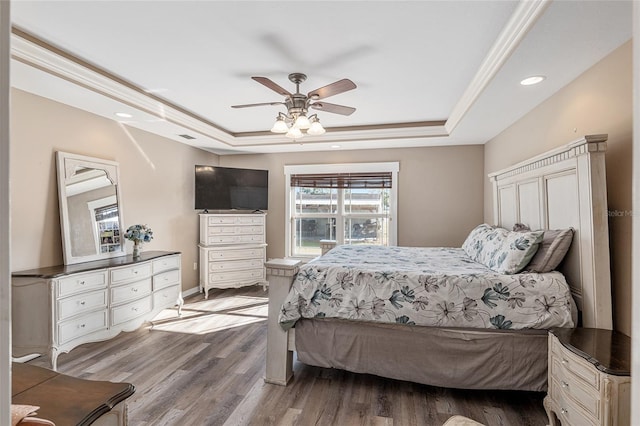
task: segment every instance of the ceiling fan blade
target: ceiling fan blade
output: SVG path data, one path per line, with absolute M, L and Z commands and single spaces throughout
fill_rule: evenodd
M 291 93 L 286 90 L 268 78 L 264 77 L 257 77 L 255 76 L 250 78 L 260 83 L 278 93 L 283 96 L 291 96 Z
M 266 106 L 281 105 L 285 104 L 282 102 L 266 102 L 262 103 L 244 104 L 238 105 L 234 105 L 230 107 L 234 108 L 243 108 L 259 106 Z
M 343 79 L 323 87 L 319 88 L 308 93 L 307 97 L 314 99 L 321 99 L 341 93 L 354 89 L 357 87 L 351 80 L 347 79 Z
M 350 115 L 355 112 L 356 108 L 340 105 L 324 102 L 317 102 L 310 104 L 310 108 L 311 108 L 327 112 L 339 114 L 344 115 Z

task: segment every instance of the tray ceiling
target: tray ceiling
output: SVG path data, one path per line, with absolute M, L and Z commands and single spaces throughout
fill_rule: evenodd
M 15 1 L 12 5 L 12 86 L 215 153 L 312 151 L 334 148 L 355 149 L 485 143 L 631 37 L 631 1 L 414 1 L 410 2 L 310 1 L 288 2 L 160 1 Z M 328 132 L 321 136 L 308 137 L 295 141 L 268 132 L 282 106 L 231 109 L 234 104 L 281 101 L 283 97 L 252 80 L 251 76 L 265 76 L 292 92 L 295 88 L 286 77 L 291 72 L 303 72 L 309 77 L 300 87 L 304 93 L 346 77 L 357 83 L 357 89 L 326 99 L 330 102 L 358 108 L 350 117 L 315 110 Z M 548 77 L 541 85 L 524 87 L 518 81 L 539 73 Z M 131 118 L 116 118 L 115 112 L 130 112 Z

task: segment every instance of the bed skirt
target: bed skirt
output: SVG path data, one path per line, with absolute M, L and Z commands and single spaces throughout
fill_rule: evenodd
M 295 343 L 298 360 L 309 365 L 346 370 L 447 388 L 547 391 L 547 330 L 521 330 L 515 331 L 425 327 L 401 325 L 364 323 L 332 319 L 304 319 L 297 322 L 295 328 Z

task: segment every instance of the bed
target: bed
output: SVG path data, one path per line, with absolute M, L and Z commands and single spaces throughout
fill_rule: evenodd
M 292 378 L 292 352 L 297 351 L 298 359 L 306 364 L 342 369 L 438 386 L 472 389 L 546 390 L 547 364 L 547 328 L 580 326 L 612 329 L 604 155 L 607 135 L 591 135 L 488 176 L 493 185 L 494 215 L 493 226 L 484 223 L 471 232 L 462 248 L 340 247 L 301 267 L 296 260 L 278 259 L 266 263 L 269 286 L 269 314 L 266 381 L 284 385 Z M 541 273 L 520 271 L 532 258 L 508 258 L 504 265 L 496 265 L 495 251 L 473 248 L 489 241 L 492 232 L 511 239 L 510 244 L 519 257 L 524 246 L 540 245 L 545 232 L 572 229 L 573 239 L 557 271 Z M 525 223 L 535 231 L 511 232 L 515 224 Z M 524 244 L 520 235 L 528 235 Z

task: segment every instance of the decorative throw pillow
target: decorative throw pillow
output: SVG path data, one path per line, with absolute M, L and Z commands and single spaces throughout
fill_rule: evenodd
M 484 247 L 485 242 L 488 240 L 488 236 L 494 231 L 494 227 L 485 223 L 480 225 L 479 225 L 470 232 L 462 246 L 467 255 L 473 260 L 478 261 L 477 259 L 482 252 Z
M 574 231 L 572 227 L 564 230 L 548 230 L 544 231 L 543 239 L 537 252 L 525 268 L 529 272 L 541 273 L 554 271 L 562 261 L 570 248 Z
M 485 265 L 497 272 L 507 274 L 514 274 L 519 272 L 528 265 L 538 249 L 539 244 L 542 240 L 544 231 L 519 232 L 512 232 L 505 229 L 501 229 L 500 234 L 501 243 L 497 251 L 491 253 L 491 257 Z
M 496 272 L 506 274 L 514 274 L 520 272 L 530 261 L 535 254 L 544 233 L 543 231 L 519 232 L 514 232 L 501 228 L 494 228 L 484 223 L 473 229 L 463 244 L 463 249 L 472 260 L 483 264 Z

